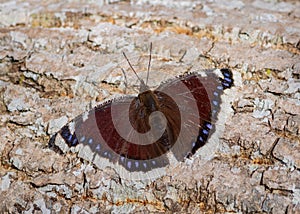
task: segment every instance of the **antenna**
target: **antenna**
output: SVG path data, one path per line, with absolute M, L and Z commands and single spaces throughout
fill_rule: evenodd
M 131 64 L 124 51 L 123 54 L 130 67 L 136 76 L 142 84 L 145 84 L 143 80 L 138 76 L 135 70 Z
M 151 60 L 152 48 L 152 41 L 150 44 L 149 50 L 150 48 L 149 53 L 149 59 L 147 72 L 146 85 L 148 84 L 149 75 L 150 71 Z
M 152 44 L 151 42 L 150 44 L 150 55 L 149 59 L 148 68 L 147 74 L 146 85 L 145 83 L 138 75 L 133 67 L 130 62 L 125 53 L 126 52 L 122 52 L 124 57 L 125 57 L 125 58 L 131 69 L 134 73 L 140 82 L 141 86 L 140 84 L 140 92 L 143 92 L 149 90 L 149 87 L 147 86 L 149 75 L 151 60 Z
M 128 86 L 128 83 L 126 74 L 123 68 L 121 68 L 121 70 L 124 76 L 125 80 L 125 90 L 124 91 L 126 95 L 126 90 Z

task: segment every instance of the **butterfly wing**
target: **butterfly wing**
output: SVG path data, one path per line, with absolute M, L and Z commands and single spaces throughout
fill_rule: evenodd
M 208 139 L 215 131 L 215 124 L 218 118 L 218 114 L 220 110 L 221 99 L 224 89 L 230 88 L 233 84 L 232 72 L 228 69 L 223 69 L 219 70 L 208 70 L 201 73 L 193 73 L 181 76 L 176 79 L 163 84 L 153 93 L 166 94 L 174 100 L 179 109 L 179 112 L 172 111 L 172 106 L 168 106 L 164 101 L 166 99 L 158 95 L 159 100 L 162 105 L 162 109 L 167 118 L 177 118 L 177 121 L 180 121 L 180 125 L 175 125 L 177 122 L 171 122 L 171 130 L 179 133 L 175 143 L 173 143 L 172 152 L 175 157 L 178 161 L 182 161 L 185 157 L 189 157 L 195 153 L 200 147 L 204 146 Z
M 111 101 L 107 102 L 96 107 L 90 111 L 79 116 L 61 129 L 50 141 L 52 145 L 56 145 L 55 141 L 62 139 L 67 145 L 71 147 L 79 145 L 79 156 L 92 162 L 97 166 L 102 169 L 106 167 L 111 167 L 120 173 L 122 177 L 133 179 L 147 179 L 161 175 L 161 169 L 168 164 L 168 158 L 160 156 L 163 153 L 155 143 L 151 143 L 151 139 L 143 134 L 139 133 L 133 128 L 129 118 L 130 114 L 139 115 L 130 112 L 132 108 L 141 110 L 142 108 L 138 103 L 138 98 L 131 96 L 127 96 Z M 135 119 L 136 125 L 145 130 L 147 129 L 147 120 Z

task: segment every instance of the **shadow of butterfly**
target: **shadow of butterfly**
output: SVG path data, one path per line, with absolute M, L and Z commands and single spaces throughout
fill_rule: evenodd
M 99 168 L 111 167 L 117 171 L 121 178 L 135 180 L 152 180 L 165 174 L 165 168 L 172 162 L 181 161 L 194 155 L 198 149 L 204 145 L 215 131 L 215 126 L 220 109 L 221 97 L 224 91 L 233 86 L 233 79 L 232 72 L 228 69 L 218 69 L 186 74 L 164 82 L 156 90 L 150 90 L 147 85 L 148 77 L 145 83 L 136 73 L 125 54 L 123 53 L 126 60 L 140 82 L 140 90 L 137 96 L 130 95 L 108 101 L 79 116 L 66 125 L 50 139 L 49 144 L 51 148 L 59 148 L 62 144 L 66 144 L 70 147 L 79 147 L 79 156 L 93 163 Z M 149 75 L 151 56 L 151 47 L 147 74 Z

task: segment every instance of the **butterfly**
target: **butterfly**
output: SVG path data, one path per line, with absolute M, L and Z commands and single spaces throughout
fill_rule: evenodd
M 79 156 L 93 163 L 100 169 L 107 167 L 115 169 L 122 178 L 135 180 L 152 179 L 159 177 L 165 173 L 165 169 L 172 161 L 182 161 L 193 156 L 199 149 L 205 145 L 210 137 L 215 131 L 215 126 L 220 109 L 221 96 L 225 90 L 233 86 L 233 75 L 230 69 L 221 69 L 207 70 L 185 74 L 164 82 L 155 90 L 151 90 L 147 85 L 151 59 L 152 44 L 151 44 L 146 83 L 139 77 L 125 54 L 123 54 L 131 69 L 140 81 L 139 95 L 129 95 L 107 101 L 80 115 L 64 126 L 49 140 L 49 146 L 53 148 L 62 143 L 66 144 L 70 147 L 79 147 Z

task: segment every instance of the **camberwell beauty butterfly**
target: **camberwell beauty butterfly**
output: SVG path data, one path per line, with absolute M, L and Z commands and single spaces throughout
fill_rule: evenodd
M 79 147 L 79 153 L 81 157 L 94 163 L 98 168 L 103 169 L 108 166 L 116 170 L 122 178 L 137 180 L 154 179 L 164 174 L 166 167 L 170 164 L 170 160 L 182 161 L 192 156 L 201 147 L 205 144 L 215 130 L 215 123 L 218 118 L 223 91 L 233 85 L 232 73 L 229 69 L 209 70 L 183 75 L 162 84 L 155 90 L 150 90 L 146 83 L 138 77 L 134 69 L 124 53 L 127 61 L 140 82 L 140 93 L 136 96 L 126 96 L 103 103 L 88 112 L 82 114 L 66 125 L 50 139 L 49 146 L 54 147 L 64 142 L 70 147 Z M 148 75 L 151 59 L 151 45 L 148 69 Z

